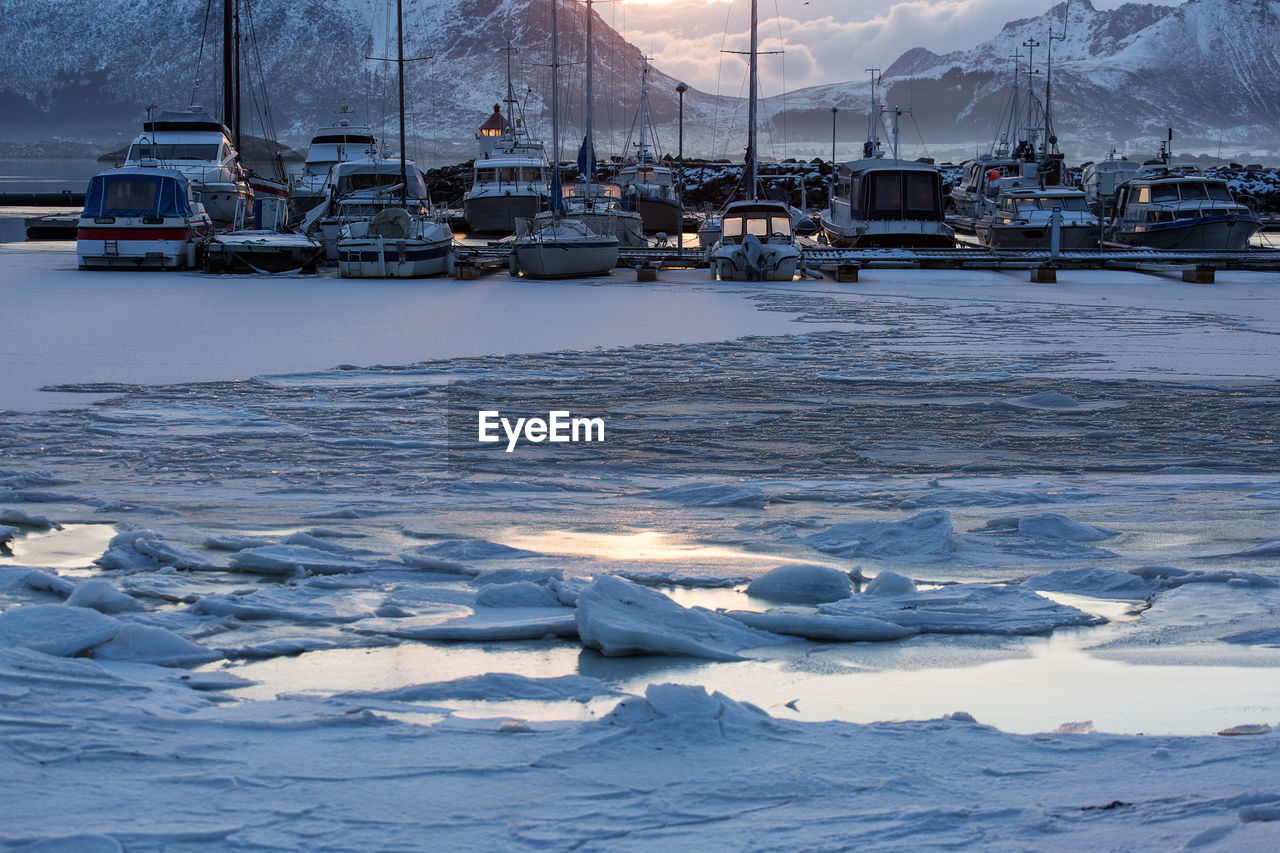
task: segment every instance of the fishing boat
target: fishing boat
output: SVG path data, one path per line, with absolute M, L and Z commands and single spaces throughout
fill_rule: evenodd
M 517 220 L 531 218 L 548 208 L 551 196 L 549 163 L 543 144 L 529 136 L 512 84 L 511 55 L 515 49 L 507 45 L 507 116 L 503 116 L 497 104 L 476 135 L 479 156 L 474 160 L 470 186 L 464 194 L 463 206 L 467 224 L 470 232 L 508 234 L 515 232 Z
M 559 164 L 555 163 L 552 168 L 551 185 L 551 216 L 549 220 L 531 222 L 528 232 L 518 235 L 512 245 L 510 271 L 535 278 L 562 278 L 607 275 L 618 263 L 618 238 L 612 231 L 604 234 L 593 232 L 587 223 L 578 219 L 566 219 Z M 552 60 L 551 68 L 553 151 L 559 151 L 559 76 L 557 10 L 560 0 L 551 0 Z
M 791 281 L 794 277 L 800 264 L 800 251 L 795 242 L 790 211 L 785 203 L 759 199 L 756 154 L 756 126 L 758 77 L 757 0 L 751 0 L 749 70 L 748 136 L 743 184 L 748 199 L 729 204 L 722 213 L 719 239 L 710 251 L 711 273 L 722 280 L 745 281 Z
M 634 144 L 637 149 L 636 159 L 619 169 L 617 179 L 623 188 L 622 200 L 625 208 L 640 214 L 645 232 L 680 233 L 682 228 L 681 206 L 676 190 L 676 177 L 673 169 L 661 164 L 656 127 L 649 107 L 647 78 L 650 68 L 646 61 L 641 68 L 641 92 L 639 106 L 628 138 L 627 151 Z M 632 144 L 633 137 L 639 140 Z
M 838 167 L 836 188 L 827 209 L 820 214 L 820 224 L 829 244 L 841 248 L 952 248 L 955 244 L 954 231 L 945 223 L 941 178 L 936 168 L 928 164 L 900 160 L 898 144 L 898 120 L 904 111 L 886 109 L 877 102 L 876 79 L 873 71 L 869 133 L 862 159 L 845 163 Z M 879 134 L 881 119 L 886 112 L 893 115 L 892 138 L 892 157 L 885 157 Z
M 335 247 L 340 275 L 345 278 L 406 278 L 439 275 L 453 272 L 453 233 L 445 224 L 432 217 L 425 186 L 417 169 L 406 157 L 404 57 L 402 0 L 397 0 L 397 60 L 399 103 L 399 138 L 400 152 L 396 183 L 392 185 L 377 184 L 376 190 L 396 198 L 369 218 L 352 218 L 341 225 Z M 416 186 L 412 198 L 409 191 L 411 167 Z M 362 173 L 347 172 L 348 183 L 354 184 L 353 178 Z M 361 190 L 357 189 L 346 199 L 350 203 Z M 338 164 L 332 168 L 337 171 L 350 164 Z M 383 172 L 363 173 L 378 178 Z
M 1114 212 L 1108 228 L 1108 239 L 1119 244 L 1167 250 L 1236 251 L 1247 248 L 1250 239 L 1261 227 L 1261 221 L 1248 207 L 1234 200 L 1225 181 L 1208 177 L 1195 165 L 1157 164 L 1142 166 L 1133 177 L 1119 188 Z
M 1116 191 L 1119 186 L 1137 174 L 1142 165 L 1123 157 L 1117 157 L 1117 150 L 1113 147 L 1105 159 L 1088 165 L 1084 168 L 1081 179 L 1081 184 L 1086 196 L 1086 202 L 1093 211 L 1102 215 L 1109 213 L 1108 207 L 1113 203 Z
M 370 156 L 377 153 L 376 142 L 371 127 L 351 124 L 347 118 L 340 118 L 335 125 L 319 127 L 311 139 L 301 172 L 292 176 L 290 182 L 289 207 L 295 221 L 317 205 L 323 203 L 329 193 L 329 179 L 333 166 L 339 163 Z M 348 113 L 344 107 L 340 115 Z
M 180 171 L 155 165 L 135 165 L 106 170 L 95 175 L 88 184 L 85 203 L 77 228 L 77 260 L 80 268 L 191 268 L 196 266 L 198 247 L 213 227 L 210 218 L 195 197 L 188 177 Z
M 993 213 L 976 224 L 976 235 L 983 244 L 996 249 L 1021 250 L 1052 249 L 1055 217 L 1058 231 L 1057 246 L 1063 250 L 1097 248 L 1101 237 L 1099 220 L 1088 208 L 1084 191 L 1068 187 L 1040 187 L 1033 185 L 1022 186 L 1015 183 L 1001 190 Z

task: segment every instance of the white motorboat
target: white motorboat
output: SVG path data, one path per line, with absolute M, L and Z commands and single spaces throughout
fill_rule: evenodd
M 241 165 L 238 153 L 232 144 L 231 131 L 221 122 L 197 106 L 187 110 L 162 112 L 144 123 L 143 133 L 134 139 L 129 148 L 124 165 L 132 167 L 155 163 L 181 173 L 189 181 L 196 198 L 217 227 L 236 227 L 236 212 L 252 209 L 253 191 L 247 174 Z
M 337 242 L 344 227 L 353 223 L 369 221 L 386 209 L 402 209 L 414 218 L 431 218 L 432 210 L 426 185 L 413 160 L 405 160 L 403 173 L 399 159 L 367 157 L 337 164 L 332 167 L 329 180 L 330 192 L 325 202 L 312 209 L 302 224 L 302 230 L 322 241 L 326 247 L 326 256 L 331 262 L 338 259 Z
M 800 251 L 795 242 L 790 208 L 785 203 L 759 199 L 756 154 L 756 128 L 758 79 L 757 0 L 751 0 L 749 71 L 748 136 L 743 186 L 748 194 L 748 200 L 731 203 L 722 213 L 719 239 L 710 252 L 711 273 L 722 280 L 745 281 L 791 281 L 800 266 Z
M 85 203 L 77 228 L 77 260 L 80 268 L 188 268 L 196 266 L 197 248 L 212 229 L 211 220 L 195 197 L 189 179 L 182 171 L 150 165 L 138 165 L 106 170 L 91 178 L 86 192 Z
M 339 163 L 371 156 L 377 153 L 376 143 L 371 127 L 352 125 L 348 119 L 339 119 L 335 125 L 319 127 L 311 140 L 301 172 L 291 176 L 289 201 L 292 214 L 299 218 L 327 198 L 330 188 L 328 183 L 333 166 Z
M 561 190 L 559 164 L 554 165 L 551 180 L 552 205 L 549 219 L 529 221 L 529 232 L 519 234 L 513 243 L 510 262 L 512 274 L 521 273 L 532 278 L 563 278 L 593 276 L 607 274 L 617 265 L 619 240 L 611 228 L 607 233 L 596 233 L 582 218 L 565 218 L 566 211 Z M 557 15 L 558 0 L 551 0 L 552 60 L 551 68 L 553 152 L 559 149 L 559 77 Z
M 1247 248 L 1250 239 L 1261 227 L 1261 221 L 1248 207 L 1234 200 L 1225 181 L 1208 177 L 1195 165 L 1146 165 L 1119 189 L 1114 213 L 1108 228 L 1109 239 L 1120 244 L 1167 250 L 1236 251 Z
M 1134 176 L 1142 166 L 1138 163 L 1116 155 L 1117 151 L 1113 147 L 1105 159 L 1088 165 L 1082 173 L 1081 183 L 1086 196 L 1086 202 L 1092 210 L 1105 216 L 1106 210 L 1114 201 L 1115 193 L 1119 186 Z
M 1099 220 L 1088 208 L 1084 191 L 1069 187 L 1041 187 L 1014 182 L 1000 191 L 993 213 L 977 222 L 975 229 L 978 239 L 990 248 L 1016 250 L 1043 250 L 1052 248 L 1055 217 L 1058 230 L 1058 248 L 1065 250 L 1097 248 L 1101 237 Z

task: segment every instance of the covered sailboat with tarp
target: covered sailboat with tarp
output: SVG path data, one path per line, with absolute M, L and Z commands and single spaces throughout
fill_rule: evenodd
M 598 179 L 598 168 L 593 135 L 593 68 L 594 60 L 591 0 L 587 0 L 587 46 L 585 110 L 585 134 L 577 155 L 578 181 L 563 184 L 560 196 L 560 209 L 556 211 L 544 211 L 534 218 L 539 227 L 558 217 L 583 223 L 590 232 L 603 235 L 612 234 L 617 237 L 620 246 L 633 248 L 646 246 L 642 217 L 639 212 L 624 208 L 622 188 L 617 183 L 603 182 Z
M 80 268 L 186 268 L 195 266 L 197 247 L 211 229 L 210 219 L 201 205 L 195 201 L 189 179 L 181 171 L 154 166 L 127 166 L 101 172 L 90 180 L 77 231 L 77 257 Z
M 566 278 L 608 274 L 617 264 L 619 240 L 612 232 L 604 234 L 596 232 L 587 221 L 577 217 L 568 217 L 558 163 L 553 163 L 551 179 L 550 217 L 522 221 L 510 257 L 510 272 L 536 278 Z M 551 0 L 552 55 L 551 76 L 553 131 L 553 152 L 559 148 L 558 94 L 559 78 L 557 16 L 558 0 Z

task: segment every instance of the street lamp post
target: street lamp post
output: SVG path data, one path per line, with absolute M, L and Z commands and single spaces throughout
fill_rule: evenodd
M 678 202 L 679 208 L 678 243 L 678 252 L 683 255 L 683 236 L 684 214 L 683 199 L 684 183 L 683 160 L 683 96 L 689 87 L 683 82 L 679 82 L 676 88 L 679 98 L 679 127 L 678 150 L 679 185 Z

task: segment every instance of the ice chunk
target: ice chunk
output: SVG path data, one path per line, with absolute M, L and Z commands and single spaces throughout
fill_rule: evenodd
M 122 853 L 123 848 L 120 843 L 110 836 L 78 834 L 70 836 L 43 839 L 21 847 L 11 848 L 13 853 Z
M 526 582 L 544 585 L 563 580 L 563 571 L 558 569 L 534 570 L 504 569 L 481 572 L 468 582 L 472 587 L 482 587 L 486 585 Z
M 917 588 L 915 582 L 910 578 L 895 572 L 886 570 L 879 573 L 868 585 L 863 594 L 868 595 L 886 595 L 890 596 L 913 595 L 917 594 Z
M 61 526 L 56 524 L 43 515 L 34 515 L 18 509 L 5 508 L 0 510 L 0 525 L 7 525 L 31 528 L 39 530 L 61 529 Z
M 561 606 L 549 607 L 523 607 L 489 608 L 463 617 L 441 622 L 434 620 L 432 624 L 414 624 L 414 620 L 386 619 L 377 618 L 363 620 L 350 627 L 356 631 L 414 640 L 461 642 L 512 641 L 538 639 L 550 636 L 574 638 L 578 636 L 577 622 L 573 609 Z
M 752 580 L 745 576 L 690 575 L 677 572 L 655 571 L 618 571 L 615 575 L 643 586 L 656 587 L 664 586 L 705 589 L 722 588 L 731 588 L 748 584 Z
M 1239 632 L 1221 637 L 1224 642 L 1243 645 L 1259 645 L 1280 648 L 1280 628 L 1264 628 Z
M 778 637 L 752 629 L 723 614 L 699 609 L 685 609 L 660 593 L 613 576 L 596 577 L 577 596 L 577 616 L 578 632 L 584 645 L 598 650 L 608 656 L 643 654 L 677 655 L 722 660 L 737 660 L 742 658 L 736 653 L 744 649 L 782 641 Z
M 651 493 L 647 496 L 687 507 L 740 507 L 763 508 L 768 501 L 762 489 L 753 486 L 730 484 L 705 484 L 693 483 L 660 490 Z
M 96 659 L 150 663 L 161 666 L 194 666 L 220 659 L 222 654 L 191 642 L 163 628 L 134 624 L 124 624 L 112 640 L 94 648 L 93 655 Z
M 718 691 L 710 694 L 702 686 L 664 683 L 648 685 L 644 698 L 628 697 L 601 719 L 600 725 L 636 727 L 657 724 L 662 727 L 663 742 L 670 743 L 673 736 L 691 737 L 701 742 L 723 739 L 735 729 L 758 730 L 762 727 L 771 728 L 776 725 L 772 718 L 757 706 L 731 699 Z
M 357 692 L 339 694 L 344 697 L 378 698 L 395 701 L 424 702 L 447 700 L 521 700 L 544 701 L 570 700 L 583 701 L 593 697 L 612 694 L 618 692 L 594 678 L 574 675 L 543 678 L 534 678 L 512 673 L 488 673 L 483 675 L 466 677 L 450 681 L 412 686 L 385 691 Z
M 868 616 L 915 629 L 923 633 L 1020 635 L 1048 633 L 1056 627 L 1098 625 L 1108 620 L 1066 605 L 1061 605 L 1022 587 L 993 584 L 962 584 L 910 595 L 859 595 L 847 600 L 819 606 L 819 613 L 842 616 Z
M 1072 409 L 1080 407 L 1078 401 L 1069 395 L 1054 391 L 1043 391 L 1005 401 L 1009 405 L 1022 408 L 1045 409 Z
M 458 562 L 420 553 L 406 553 L 400 555 L 400 559 L 408 566 L 446 574 L 468 575 L 473 576 L 479 574 L 480 570 L 468 567 Z
M 1023 585 L 1032 590 L 1068 593 L 1103 598 L 1130 599 L 1143 599 L 1159 588 L 1162 584 L 1152 582 L 1134 573 L 1113 571 L 1097 568 L 1067 569 L 1029 578 Z
M 824 603 L 849 597 L 852 593 L 847 574 L 831 567 L 808 564 L 791 564 L 778 567 L 751 582 L 746 589 L 749 594 L 779 601 L 797 603 Z
M 417 554 L 451 560 L 465 562 L 479 560 L 524 558 L 538 555 L 534 552 L 482 540 L 463 539 L 445 541 L 418 549 Z
M 560 605 L 556 593 L 547 586 L 527 581 L 520 581 L 512 583 L 484 585 L 476 594 L 475 602 L 478 606 L 502 608 L 519 607 L 551 607 Z
M 153 571 L 161 567 L 170 566 L 180 569 L 215 569 L 220 568 L 201 555 L 166 541 L 160 535 L 149 529 L 140 529 L 119 533 L 110 540 L 107 551 L 94 562 L 104 568 L 128 571 Z
M 821 642 L 863 642 L 895 640 L 918 633 L 915 629 L 871 617 L 859 616 L 841 616 L 774 612 L 760 613 L 741 611 L 730 611 L 725 614 L 750 627 L 773 633 L 795 636 Z
M 271 575 L 289 575 L 301 570 L 315 574 L 337 574 L 366 571 L 371 567 L 367 561 L 329 551 L 301 545 L 275 545 L 242 550 L 230 559 L 229 566 L 231 570 Z
M 805 540 L 810 547 L 841 557 L 866 557 L 901 560 L 908 562 L 935 562 L 947 558 L 956 547 L 949 513 L 944 510 L 928 510 L 900 522 L 881 522 L 869 521 L 838 524 Z
M 22 585 L 32 590 L 50 593 L 64 599 L 71 595 L 75 588 L 74 584 L 62 578 L 40 571 L 32 570 L 23 575 L 21 581 Z
M 1008 516 L 990 520 L 981 530 L 998 534 L 1014 534 L 1031 539 L 1041 539 L 1062 540 L 1074 542 L 1091 542 L 1100 541 L 1117 535 L 1116 531 L 1076 521 L 1056 513 L 1043 513 L 1025 516 Z
M 103 613 L 114 613 L 144 610 L 143 606 L 131 596 L 120 591 L 107 581 L 100 579 L 92 579 L 79 584 L 65 601 L 68 606 L 88 607 Z
M 0 614 L 0 646 L 19 646 L 52 655 L 69 657 L 76 655 L 110 640 L 120 631 L 121 624 L 118 620 L 89 608 L 73 607 L 62 604 L 35 604 L 18 607 Z

